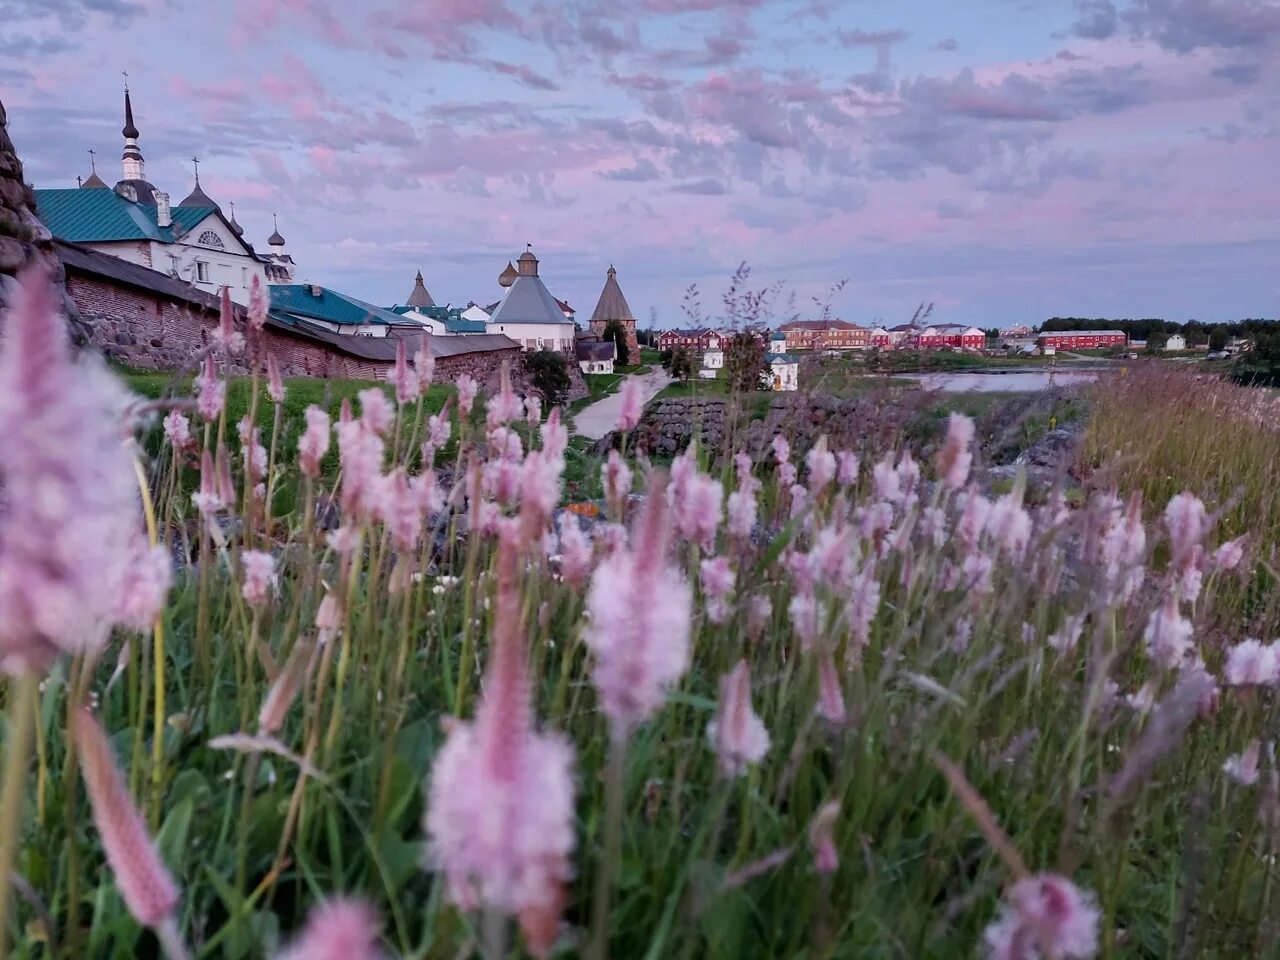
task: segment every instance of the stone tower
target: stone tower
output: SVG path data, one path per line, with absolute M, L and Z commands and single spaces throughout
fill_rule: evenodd
M 617 281 L 617 270 L 611 265 L 608 269 L 604 286 L 590 321 L 590 329 L 592 333 L 603 338 L 607 324 L 615 320 L 620 323 L 625 331 L 630 363 L 639 364 L 640 350 L 636 333 L 636 321 Z

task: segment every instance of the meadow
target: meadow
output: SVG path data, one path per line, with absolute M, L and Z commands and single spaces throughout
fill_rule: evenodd
M 647 958 L 1261 957 L 1273 955 L 1277 932 L 1276 604 L 1273 400 L 1173 370 L 1138 371 L 1089 395 L 1089 430 L 1072 491 L 1029 503 L 1020 480 L 1000 493 L 984 487 L 971 417 L 933 411 L 934 430 L 909 432 L 894 418 L 796 450 L 780 432 L 763 458 L 715 459 L 693 447 L 667 465 L 652 464 L 629 441 L 641 411 L 624 404 L 619 449 L 591 464 L 554 413 L 502 389 L 491 397 L 434 384 L 429 361 L 404 355 L 388 385 L 281 382 L 256 354 L 256 327 L 225 327 L 190 394 L 129 401 L 114 375 L 55 341 L 48 299 L 30 289 L 0 347 L 0 409 L 7 413 L 0 526 L 0 601 L 6 712 L 0 829 L 0 958 Z M 567 465 L 598 474 L 606 505 L 598 517 L 561 509 Z M 226 362 L 239 353 L 262 372 L 227 389 Z

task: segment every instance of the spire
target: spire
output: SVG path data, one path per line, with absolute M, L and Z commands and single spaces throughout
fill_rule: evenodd
M 616 270 L 611 264 L 607 271 L 606 280 L 599 299 L 591 318 L 593 323 L 614 320 L 629 321 L 634 322 L 635 319 L 618 283 Z
M 425 287 L 423 276 L 420 270 L 416 273 L 415 284 L 409 297 L 406 301 L 407 306 L 418 308 L 435 306 L 435 302 Z
M 284 248 L 286 241 L 279 232 L 276 214 L 273 211 L 273 232 L 268 239 L 268 244 L 273 247 Z
M 123 180 L 128 181 L 140 181 L 144 179 L 144 159 L 138 144 L 140 133 L 134 121 L 130 93 L 128 88 L 126 71 L 125 75 L 125 122 L 122 132 L 125 142 L 122 158 Z
M 235 218 L 234 206 L 234 202 L 229 202 L 230 217 L 229 224 L 232 229 L 238 237 L 242 237 L 244 232 L 243 227 L 239 225 Z

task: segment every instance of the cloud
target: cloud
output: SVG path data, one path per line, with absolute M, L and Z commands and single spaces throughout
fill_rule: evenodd
M 895 44 L 906 40 L 910 35 L 908 31 L 900 29 L 870 32 L 859 29 L 850 30 L 838 29 L 834 35 L 837 42 L 840 46 L 847 48 L 862 46 L 878 46 Z
M 639 158 L 633 167 L 603 172 L 599 175 L 608 180 L 628 182 L 648 182 L 660 179 L 660 174 L 655 164 L 647 158 Z
M 398 48 L 399 41 L 407 37 L 425 41 L 436 56 L 450 60 L 477 53 L 480 47 L 474 36 L 476 29 L 483 28 L 515 30 L 522 26 L 523 20 L 509 8 L 504 0 L 418 0 L 392 10 L 379 10 L 370 16 L 370 25 L 383 42 Z
M 957 39 L 953 37 L 947 37 L 934 44 L 932 49 L 945 52 L 953 52 L 959 49 L 959 43 Z
M 1234 84 L 1245 86 L 1256 84 L 1262 76 L 1262 64 L 1255 62 L 1248 63 L 1236 63 L 1223 65 L 1212 70 L 1212 76 L 1229 81 Z
M 1086 39 L 1104 40 L 1113 36 L 1118 29 L 1119 16 L 1113 0 L 1076 0 L 1077 18 L 1072 27 L 1072 32 L 1075 36 Z
M 727 186 L 720 180 L 708 177 L 697 180 L 674 185 L 670 188 L 672 192 L 706 196 L 718 196 L 729 193 Z
M 763 0 L 641 0 L 640 8 L 655 13 L 679 13 L 702 12 L 730 10 L 751 10 L 762 5 Z
M 76 48 L 76 44 L 72 43 L 66 36 L 56 34 L 42 37 L 20 34 L 10 34 L 5 36 L 0 36 L 0 56 L 19 58 L 28 57 L 46 57 Z
M 1132 27 L 1135 35 L 1152 39 L 1168 50 L 1185 53 L 1204 47 L 1243 48 L 1271 45 L 1280 37 L 1280 7 L 1266 0 L 1134 0 L 1126 10 L 1125 17 Z
M 546 90 L 560 90 L 559 84 L 549 78 L 522 64 L 513 64 L 496 60 L 484 60 L 479 62 L 492 70 L 501 74 L 514 77 L 522 84 L 533 89 Z

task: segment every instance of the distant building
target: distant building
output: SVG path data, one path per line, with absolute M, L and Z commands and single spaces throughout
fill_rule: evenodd
M 786 336 L 787 349 L 838 350 L 865 349 L 870 345 L 870 331 L 856 324 L 843 320 L 828 319 L 824 320 L 796 320 L 785 323 L 779 328 Z
M 612 340 L 607 341 L 588 337 L 579 337 L 575 341 L 576 358 L 583 373 L 596 374 L 613 374 L 616 356 L 616 345 Z
M 539 274 L 539 262 L 530 247 L 517 259 L 516 276 L 507 289 L 506 295 L 494 308 L 486 324 L 487 332 L 506 335 L 517 341 L 527 352 L 545 349 L 573 355 L 575 351 L 575 326 L 571 318 L 571 308 L 551 295 Z
M 1185 351 L 1187 348 L 1187 341 L 1183 335 L 1175 333 L 1167 338 L 1164 349 L 1167 351 Z
M 697 328 L 666 330 L 659 332 L 658 339 L 659 350 L 671 350 L 682 348 L 693 353 L 700 353 L 708 349 L 719 349 L 722 345 L 723 337 L 717 331 L 704 327 Z
M 423 324 L 415 319 L 316 284 L 280 284 L 269 287 L 271 315 L 284 327 L 322 330 L 333 334 L 379 338 L 421 332 Z
M 786 353 L 770 353 L 765 356 L 766 370 L 764 376 L 765 381 L 769 384 L 768 388 L 776 392 L 786 392 L 797 391 L 799 387 L 799 359 Z
M 892 347 L 894 341 L 892 336 L 886 328 L 879 326 L 869 330 L 869 345 L 874 348 L 883 349 L 888 349 Z
M 936 324 L 923 328 L 915 337 L 914 345 L 920 349 L 937 349 L 944 348 L 970 350 L 982 350 L 986 343 L 986 336 L 983 331 L 975 327 L 958 324 Z
M 603 339 L 608 326 L 615 321 L 621 325 L 625 338 L 629 360 L 633 364 L 639 363 L 640 349 L 636 331 L 636 320 L 617 280 L 617 272 L 611 264 L 607 271 L 605 283 L 589 323 L 590 331 Z
M 1067 350 L 1104 349 L 1126 346 L 1128 341 L 1125 333 L 1117 330 L 1069 330 L 1067 331 L 1048 331 L 1040 333 L 1037 338 L 1037 343 L 1043 351 L 1046 347 Z
M 723 368 L 725 363 L 725 357 L 724 350 L 719 346 L 712 349 L 704 350 L 702 357 L 702 367 L 709 370 L 718 370 Z

